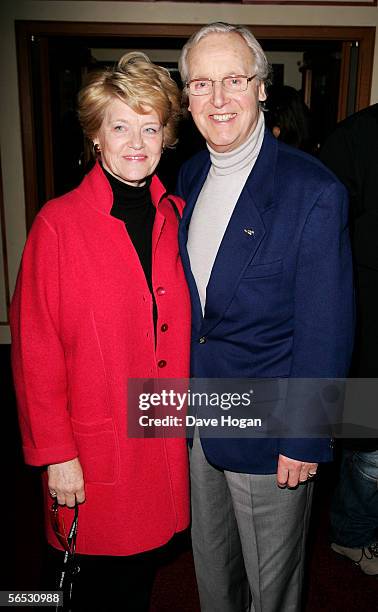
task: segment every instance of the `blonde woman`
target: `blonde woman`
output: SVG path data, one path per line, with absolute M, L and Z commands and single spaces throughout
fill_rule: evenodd
M 52 563 L 60 572 L 64 546 L 74 515 L 74 506 L 80 505 L 76 549 L 80 569 L 72 594 L 71 610 L 147 610 L 159 550 L 178 532 L 187 528 L 189 520 L 187 458 L 185 439 L 132 439 L 127 437 L 127 379 L 188 376 L 190 307 L 187 289 L 177 248 L 177 210 L 182 211 L 183 201 L 176 197 L 166 198 L 165 190 L 155 173 L 163 148 L 174 145 L 176 124 L 180 113 L 180 93 L 165 68 L 154 65 L 143 53 L 135 52 L 124 55 L 114 69 L 93 73 L 79 95 L 79 115 L 83 131 L 92 144 L 98 160 L 78 188 L 46 204 L 36 218 L 26 244 L 11 310 L 13 365 L 26 463 L 47 468 L 43 472 L 47 533 Z M 58 537 L 47 515 L 55 499 L 55 528 L 61 531 L 64 520 L 67 531 Z

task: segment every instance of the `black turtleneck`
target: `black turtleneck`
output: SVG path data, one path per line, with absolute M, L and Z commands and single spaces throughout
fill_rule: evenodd
M 129 185 L 116 178 L 103 168 L 103 170 L 111 186 L 113 193 L 113 204 L 110 214 L 124 222 L 128 233 L 139 258 L 146 277 L 147 283 L 152 292 L 152 232 L 155 215 L 155 208 L 152 202 L 149 188 L 151 181 L 151 177 L 147 177 L 145 186 L 138 187 Z
M 145 185 L 140 187 L 129 185 L 118 179 L 102 168 L 111 186 L 113 194 L 113 204 L 110 214 L 124 222 L 128 233 L 135 249 L 139 257 L 150 291 L 153 297 L 152 284 L 152 233 L 155 216 L 155 208 L 152 202 L 150 192 L 151 177 L 147 177 Z M 153 314 L 155 326 L 156 325 L 157 315 L 155 301 L 153 296 L 154 308 Z

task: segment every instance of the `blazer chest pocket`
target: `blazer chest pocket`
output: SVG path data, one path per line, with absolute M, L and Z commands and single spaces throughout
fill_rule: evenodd
M 118 448 L 114 426 L 112 419 L 108 419 L 94 423 L 89 424 L 71 419 L 73 431 L 79 454 L 79 459 L 83 470 L 85 482 L 96 484 L 114 484 L 118 478 L 119 464 L 119 457 Z
M 260 278 L 271 277 L 282 273 L 283 265 L 283 259 L 268 263 L 249 265 L 246 269 L 242 279 L 255 279 Z

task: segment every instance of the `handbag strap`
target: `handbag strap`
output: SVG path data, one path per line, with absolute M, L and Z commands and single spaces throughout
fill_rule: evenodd
M 66 610 L 64 599 L 65 586 L 67 590 L 68 603 L 71 601 L 72 591 L 72 578 L 80 572 L 80 566 L 74 560 L 76 549 L 76 543 L 78 528 L 78 504 L 76 503 L 74 511 L 74 517 L 67 538 L 68 549 L 65 550 L 63 562 L 63 567 L 58 582 L 58 588 L 63 591 L 63 610 Z M 56 612 L 62 612 L 62 606 L 56 606 Z

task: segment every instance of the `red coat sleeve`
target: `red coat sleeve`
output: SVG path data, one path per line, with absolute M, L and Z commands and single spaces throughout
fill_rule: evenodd
M 26 243 L 10 311 L 10 319 L 12 339 L 12 368 L 19 412 L 19 418 L 25 461 L 32 465 L 43 465 L 61 462 L 74 458 L 78 455 L 72 431 L 71 423 L 67 407 L 67 380 L 64 353 L 60 335 L 59 308 L 60 298 L 58 238 L 56 232 L 40 214 L 35 221 Z

